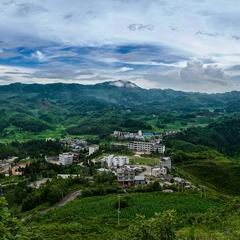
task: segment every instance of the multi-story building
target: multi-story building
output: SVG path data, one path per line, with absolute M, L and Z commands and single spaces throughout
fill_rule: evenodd
M 124 167 L 117 169 L 117 179 L 120 184 L 127 186 L 127 185 L 140 184 L 145 184 L 146 182 L 145 177 L 143 176 L 137 176 L 136 177 L 134 168 L 132 168 L 128 166 L 124 166 Z
M 160 160 L 160 166 L 169 169 L 167 170 L 171 170 L 171 158 L 169 157 L 161 157 Z
M 138 132 L 128 132 L 114 131 L 112 135 L 115 137 L 123 139 L 144 139 L 143 133 L 140 129 Z
M 59 160 L 60 164 L 65 165 L 71 165 L 73 162 L 74 154 L 70 153 L 61 153 L 63 154 L 59 154 Z
M 117 178 L 118 182 L 124 185 L 129 185 L 134 184 L 135 177 L 135 173 L 134 169 L 131 168 L 127 166 L 124 167 L 119 169 L 117 169 Z
M 90 145 L 89 148 L 89 156 L 93 154 L 99 150 L 99 145 Z
M 137 152 L 145 152 L 147 153 L 158 152 L 163 154 L 165 151 L 165 146 L 166 145 L 149 142 L 133 141 L 128 143 L 128 149 Z
M 121 167 L 125 165 L 129 164 L 129 158 L 126 156 L 118 156 L 110 155 L 105 157 L 101 160 L 106 163 L 107 163 L 108 168 L 115 167 Z

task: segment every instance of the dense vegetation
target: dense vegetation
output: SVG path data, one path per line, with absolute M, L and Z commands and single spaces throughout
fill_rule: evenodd
M 210 94 L 190 93 L 168 90 L 147 90 L 139 88 L 119 88 L 106 83 L 92 86 L 73 84 L 26 85 L 22 84 L 12 84 L 8 86 L 0 86 L 0 155 L 0 159 L 18 155 L 18 160 L 32 162 L 25 169 L 22 176 L 8 176 L 0 175 L 1 187 L 5 196 L 0 198 L 0 239 L 131 239 L 190 240 L 194 239 L 233 240 L 240 238 L 239 231 L 240 219 L 239 200 L 234 198 L 240 194 L 240 164 L 237 159 L 240 152 L 240 118 L 239 113 L 240 93 Z M 82 137 L 92 143 L 102 143 L 99 154 L 114 153 L 130 155 L 130 163 L 154 165 L 159 161 L 159 156 L 154 155 L 138 157 L 134 156 L 125 149 L 114 147 L 110 144 L 114 139 L 108 135 L 114 130 L 135 131 L 140 130 L 155 132 L 161 132 L 168 129 L 184 130 L 176 135 L 163 138 L 167 148 L 166 155 L 171 155 L 174 166 L 173 172 L 193 182 L 199 189 L 182 193 L 162 193 L 162 187 L 156 181 L 144 186 L 129 188 L 127 192 L 118 185 L 113 174 L 96 174 L 96 169 L 102 166 L 90 160 L 98 155 L 88 156 L 80 155 L 81 165 L 65 166 L 57 166 L 45 161 L 44 156 L 55 155 L 68 150 L 57 141 L 44 141 L 49 137 L 59 138 L 70 135 Z M 58 201 L 68 194 L 76 190 L 81 191 L 81 197 L 61 208 L 53 208 Z M 43 178 L 48 179 L 45 185 L 35 189 L 29 184 Z M 63 179 L 55 177 L 60 173 L 79 174 L 77 178 Z M 120 195 L 120 225 L 116 223 Z M 198 194 L 204 184 L 205 194 Z M 13 217 L 12 213 L 21 218 L 22 222 Z
M 148 131 L 168 129 L 176 129 L 199 125 L 206 125 L 224 113 L 229 114 L 235 112 L 233 106 L 237 105 L 240 100 L 240 94 L 237 92 L 222 94 L 212 94 L 188 93 L 170 90 L 147 90 L 139 88 L 121 88 L 112 86 L 107 83 L 88 86 L 89 85 L 67 84 L 49 84 L 45 85 L 33 84 L 27 85 L 17 83 L 6 86 L 0 86 L 0 134 L 2 141 L 10 141 L 14 139 L 22 140 L 36 139 L 50 137 L 60 137 L 67 134 L 80 135 L 99 135 L 103 137 L 116 129 L 133 131 L 140 129 Z
M 240 151 L 240 115 L 233 115 L 235 116 L 227 117 L 215 122 L 206 127 L 201 127 L 191 128 L 183 132 L 178 134 L 178 138 L 194 144 L 208 146 L 214 148 L 223 153 L 230 155 L 238 154 Z
M 177 194 L 166 194 L 159 192 L 155 192 L 151 193 L 134 193 L 126 195 L 121 195 L 121 201 L 124 202 L 120 215 L 120 226 L 117 225 L 117 209 L 116 204 L 118 201 L 118 195 L 110 195 L 104 196 L 83 198 L 75 201 L 69 204 L 64 208 L 51 210 L 45 215 L 40 214 L 33 219 L 32 224 L 34 226 L 38 226 L 38 230 L 42 231 L 46 239 L 59 239 L 60 236 L 68 236 L 72 239 L 114 239 L 126 234 L 125 233 L 129 224 L 133 223 L 137 214 L 144 215 L 148 218 L 154 216 L 154 212 L 163 212 L 169 209 L 175 209 L 180 214 L 191 216 L 194 213 L 204 213 L 209 208 L 219 205 L 219 202 L 213 199 L 202 199 L 199 195 Z M 137 220 L 136 222 L 136 227 L 140 224 Z M 125 238 L 129 240 L 133 238 Z

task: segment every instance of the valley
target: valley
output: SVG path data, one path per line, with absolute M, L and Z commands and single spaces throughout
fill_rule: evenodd
M 146 90 L 130 84 L 123 85 L 107 83 L 90 86 L 54 84 L 50 85 L 31 85 L 15 84 L 7 86 L 0 86 L 1 125 L 0 132 L 0 154 L 1 160 L 0 189 L 1 199 L 0 210 L 9 217 L 8 222 L 2 223 L 8 225 L 12 221 L 18 222 L 17 229 L 11 231 L 12 236 L 17 237 L 14 231 L 18 232 L 20 239 L 104 239 L 132 239 L 140 234 L 138 239 L 144 239 L 144 232 L 153 224 L 157 223 L 162 227 L 152 229 L 151 232 L 168 230 L 176 239 L 191 239 L 195 236 L 201 239 L 217 239 L 221 235 L 225 240 L 237 235 L 236 225 L 230 224 L 240 221 L 237 212 L 231 215 L 227 209 L 235 209 L 238 203 L 240 176 L 240 164 L 238 157 L 240 153 L 239 138 L 240 115 L 230 107 L 240 101 L 240 93 L 236 92 L 221 94 L 208 94 L 177 92 L 172 90 Z M 215 216 L 222 213 L 226 218 L 213 224 Z M 166 227 L 160 219 L 172 219 Z M 222 221 L 232 234 L 226 234 Z M 138 217 L 143 225 L 139 228 Z

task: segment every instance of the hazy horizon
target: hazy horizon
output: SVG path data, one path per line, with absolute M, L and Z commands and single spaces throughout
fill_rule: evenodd
M 83 1 L 71 0 L 67 2 L 60 0 L 31 1 L 27 0 L 2 0 L 0 4 L 0 29 L 1 33 L 0 42 L 0 86 L 16 82 L 29 83 L 53 83 L 57 82 L 87 84 L 94 84 L 109 81 L 123 80 L 132 82 L 143 88 L 174 89 L 175 90 L 213 93 L 240 90 L 240 30 L 238 25 L 240 13 L 240 8 L 236 0 L 225 1 L 221 0 L 205 1 L 172 1 L 160 0 L 156 1 L 110 0 L 96 1 L 98 0 Z

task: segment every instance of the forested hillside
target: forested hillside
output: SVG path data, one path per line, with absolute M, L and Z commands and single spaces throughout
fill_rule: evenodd
M 233 116 L 224 118 L 210 124 L 206 127 L 197 127 L 188 129 L 185 131 L 178 134 L 177 138 L 181 139 L 194 144 L 207 146 L 215 149 L 223 153 L 230 155 L 239 154 L 240 150 L 240 115 L 235 115 Z
M 240 92 L 235 92 L 220 94 L 211 94 L 191 93 L 169 90 L 152 89 L 148 90 L 137 87 L 117 87 L 106 81 L 106 83 L 92 85 L 64 84 L 63 83 L 42 85 L 38 84 L 23 84 L 17 83 L 4 86 L 0 86 L 0 135 L 6 139 L 18 139 L 33 138 L 36 134 L 40 137 L 59 137 L 63 134 L 84 135 L 90 135 L 94 134 L 103 135 L 107 135 L 116 129 L 123 130 L 136 130 L 141 129 L 149 131 L 154 130 L 160 131 L 164 129 L 184 128 L 189 126 L 202 125 L 206 125 L 223 114 L 230 114 L 235 111 L 240 99 Z

